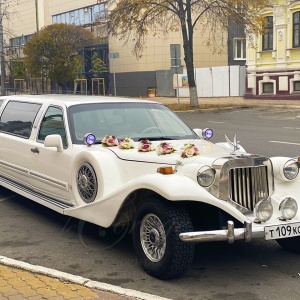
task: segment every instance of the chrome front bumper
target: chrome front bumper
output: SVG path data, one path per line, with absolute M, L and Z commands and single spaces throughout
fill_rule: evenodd
M 197 243 L 202 242 L 227 241 L 230 243 L 234 243 L 235 240 L 244 240 L 246 243 L 256 238 L 264 238 L 264 226 L 253 228 L 251 220 L 246 220 L 244 224 L 244 228 L 240 228 L 234 229 L 234 221 L 227 221 L 227 229 L 221 230 L 209 231 L 191 232 L 187 232 L 179 234 L 180 239 L 185 242 L 193 242 Z

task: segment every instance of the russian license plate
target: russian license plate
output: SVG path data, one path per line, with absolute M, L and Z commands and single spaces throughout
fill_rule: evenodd
M 268 226 L 265 227 L 265 239 L 268 240 L 284 238 L 299 236 L 300 236 L 300 222 L 296 223 L 284 224 L 280 225 Z

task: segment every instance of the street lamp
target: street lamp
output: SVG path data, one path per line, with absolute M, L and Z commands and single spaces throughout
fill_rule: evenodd
M 115 74 L 114 63 L 114 59 L 119 58 L 119 53 L 109 53 L 108 56 L 109 59 L 112 59 L 112 67 L 114 82 L 114 96 L 116 96 L 116 81 Z

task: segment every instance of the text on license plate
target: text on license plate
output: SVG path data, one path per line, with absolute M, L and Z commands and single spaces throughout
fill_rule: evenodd
M 285 238 L 299 236 L 300 236 L 300 222 L 296 223 L 286 224 L 270 226 L 265 227 L 265 239 L 267 240 Z

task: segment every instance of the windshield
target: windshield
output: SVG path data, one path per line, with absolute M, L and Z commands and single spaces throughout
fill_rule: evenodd
M 136 141 L 143 139 L 155 140 L 182 139 L 192 139 L 199 138 L 183 121 L 170 110 L 164 106 L 159 104 L 133 103 L 91 103 L 87 104 L 83 104 L 70 107 L 68 112 L 69 116 L 69 126 L 73 143 L 78 144 L 83 144 L 83 139 L 86 133 L 92 133 L 96 136 L 97 142 L 101 142 L 102 138 L 106 135 L 113 135 L 120 139 L 125 137 L 129 137 Z

